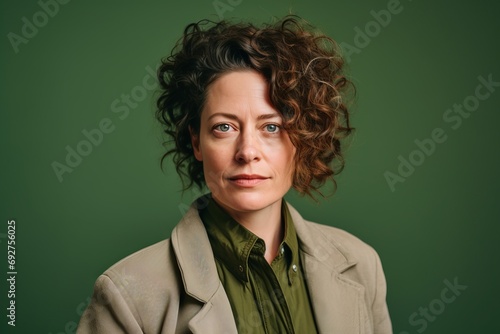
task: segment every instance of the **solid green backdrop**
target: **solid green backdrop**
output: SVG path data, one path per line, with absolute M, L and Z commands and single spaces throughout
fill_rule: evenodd
M 286 197 L 307 219 L 345 229 L 372 245 L 380 253 L 388 282 L 388 302 L 395 333 L 493 333 L 500 328 L 495 318 L 499 296 L 498 243 L 500 215 L 498 202 L 500 84 L 499 5 L 488 2 L 409 0 L 345 1 L 240 0 L 200 1 L 22 1 L 7 0 L 1 3 L 2 58 L 1 121 L 1 257 L 1 333 L 73 333 L 99 274 L 119 259 L 139 249 L 168 237 L 175 224 L 199 191 L 188 191 L 182 196 L 180 183 L 170 163 L 160 171 L 161 131 L 155 119 L 155 69 L 161 58 L 167 55 L 187 24 L 205 18 L 269 22 L 290 12 L 298 14 L 341 43 L 349 60 L 350 75 L 358 92 L 352 120 L 357 130 L 346 153 L 347 165 L 338 178 L 338 192 L 318 203 L 291 193 Z M 8 298 L 7 264 L 8 221 L 15 219 L 16 231 L 15 327 L 8 326 Z

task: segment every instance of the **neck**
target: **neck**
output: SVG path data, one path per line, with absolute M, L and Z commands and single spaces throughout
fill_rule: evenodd
M 281 212 L 282 198 L 280 200 L 263 209 L 254 211 L 238 212 L 230 209 L 223 206 L 230 215 L 240 224 L 260 238 L 264 240 L 266 246 L 266 250 L 264 256 L 267 262 L 271 263 L 277 255 L 279 246 L 283 240 L 284 234 L 284 225 L 281 218 Z

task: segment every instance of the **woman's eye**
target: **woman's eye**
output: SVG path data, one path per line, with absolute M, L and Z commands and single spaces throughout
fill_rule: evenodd
M 279 131 L 279 126 L 275 124 L 267 124 L 265 127 L 265 129 L 269 132 L 274 133 Z
M 231 127 L 229 124 L 219 124 L 214 127 L 214 129 L 222 132 L 226 132 L 230 131 Z

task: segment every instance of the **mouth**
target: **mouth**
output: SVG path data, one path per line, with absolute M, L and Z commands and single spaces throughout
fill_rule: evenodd
M 244 187 L 251 187 L 259 184 L 269 179 L 269 177 L 261 176 L 263 175 L 251 174 L 240 174 L 229 177 L 228 179 L 230 182 L 236 185 Z

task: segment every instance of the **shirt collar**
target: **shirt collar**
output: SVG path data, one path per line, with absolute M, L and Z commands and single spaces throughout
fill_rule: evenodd
M 264 241 L 233 219 L 226 211 L 215 202 L 210 194 L 207 196 L 208 202 L 205 208 L 200 210 L 200 216 L 205 226 L 215 257 L 220 261 L 239 279 L 245 282 L 249 282 L 248 273 L 248 262 L 251 251 L 263 252 Z M 279 251 L 283 250 L 288 260 L 287 266 L 287 270 L 290 283 L 292 283 L 299 269 L 298 241 L 293 221 L 287 206 L 283 198 L 281 207 L 282 219 L 284 226 L 284 237 L 282 243 L 280 244 Z

